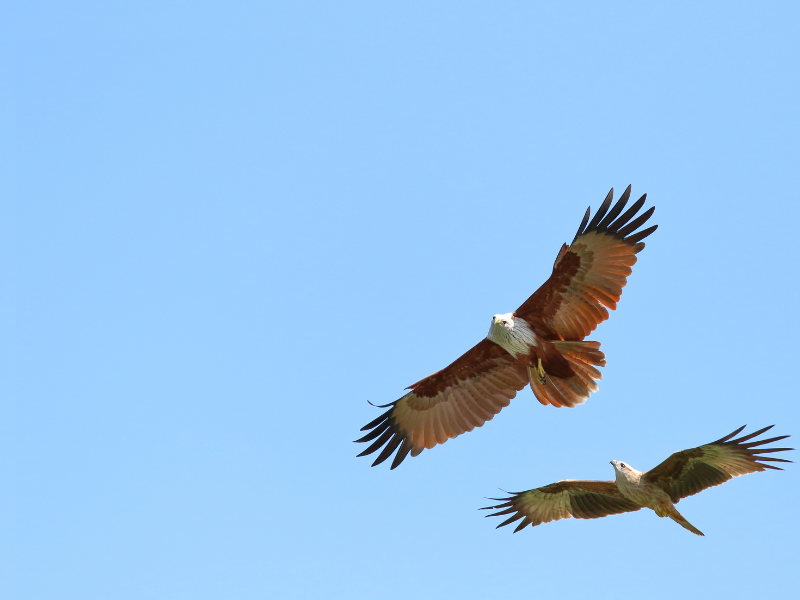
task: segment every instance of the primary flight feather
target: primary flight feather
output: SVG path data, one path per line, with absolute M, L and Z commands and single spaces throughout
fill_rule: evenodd
M 792 450 L 792 448 L 757 448 L 790 437 L 786 435 L 745 443 L 774 427 L 770 426 L 736 439 L 731 439 L 743 430 L 745 426 L 712 443 L 674 453 L 666 460 L 648 472 L 639 472 L 623 461 L 610 461 L 616 473 L 615 481 L 590 481 L 566 480 L 512 495 L 503 499 L 492 499 L 503 503 L 482 509 L 499 511 L 486 516 L 509 516 L 498 528 L 522 519 L 514 531 L 552 521 L 571 517 L 590 519 L 650 508 L 660 517 L 669 517 L 684 528 L 700 536 L 704 535 L 683 517 L 674 506 L 681 499 L 725 482 L 736 476 L 770 469 L 783 470 L 766 462 L 792 462 L 784 459 L 761 456 L 765 454 Z
M 584 402 L 598 388 L 595 381 L 602 378 L 597 366 L 606 366 L 599 342 L 584 340 L 616 307 L 638 253 L 646 246 L 642 240 L 656 230 L 657 225 L 637 231 L 653 214 L 654 206 L 637 216 L 645 201 L 645 194 L 621 215 L 631 195 L 629 186 L 612 208 L 613 188 L 591 221 L 588 208 L 571 244 L 564 244 L 558 254 L 551 275 L 545 283 L 513 313 L 494 315 L 486 338 L 444 369 L 410 386 L 410 392 L 395 402 L 380 407 L 390 409 L 361 429 L 370 431 L 356 442 L 372 442 L 359 456 L 381 451 L 372 466 L 380 464 L 397 451 L 390 468 L 396 468 L 409 453 L 414 456 L 491 420 L 517 393 L 529 384 L 539 402 L 546 405 L 573 407 Z

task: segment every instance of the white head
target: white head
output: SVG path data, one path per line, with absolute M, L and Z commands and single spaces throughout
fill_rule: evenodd
M 498 344 L 515 357 L 521 354 L 529 354 L 531 346 L 537 346 L 537 339 L 535 334 L 524 319 L 515 317 L 514 313 L 507 313 L 505 314 L 497 314 L 493 316 L 490 328 L 487 337 L 489 340 Z
M 614 467 L 617 480 L 623 479 L 627 482 L 637 482 L 642 473 L 634 469 L 628 464 L 622 461 L 613 460 L 609 463 Z
M 514 313 L 507 313 L 505 314 L 497 314 L 493 316 L 491 325 L 491 329 L 499 328 L 503 328 L 509 331 L 513 329 L 514 325 Z

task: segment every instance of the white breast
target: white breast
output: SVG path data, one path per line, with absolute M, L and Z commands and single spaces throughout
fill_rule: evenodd
M 498 344 L 516 358 L 520 354 L 528 354 L 531 346 L 537 346 L 537 339 L 535 334 L 525 320 L 517 317 L 512 322 L 512 326 L 508 328 L 499 323 L 493 323 L 490 328 L 488 335 L 488 339 Z
M 671 503 L 669 496 L 661 488 L 654 484 L 641 481 L 642 473 L 629 468 L 628 477 L 618 472 L 616 478 L 615 482 L 618 488 L 625 497 L 642 506 L 655 509 L 656 506 L 665 503 Z

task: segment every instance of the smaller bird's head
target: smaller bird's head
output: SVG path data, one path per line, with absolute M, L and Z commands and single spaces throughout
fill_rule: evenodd
M 622 461 L 613 460 L 609 463 L 614 467 L 617 480 L 624 479 L 627 481 L 632 481 L 638 478 L 639 472 L 634 469 L 628 464 Z

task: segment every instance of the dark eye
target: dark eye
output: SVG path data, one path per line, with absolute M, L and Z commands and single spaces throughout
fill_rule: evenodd
M 620 466 L 622 468 L 626 468 L 626 465 L 623 463 L 621 463 Z

